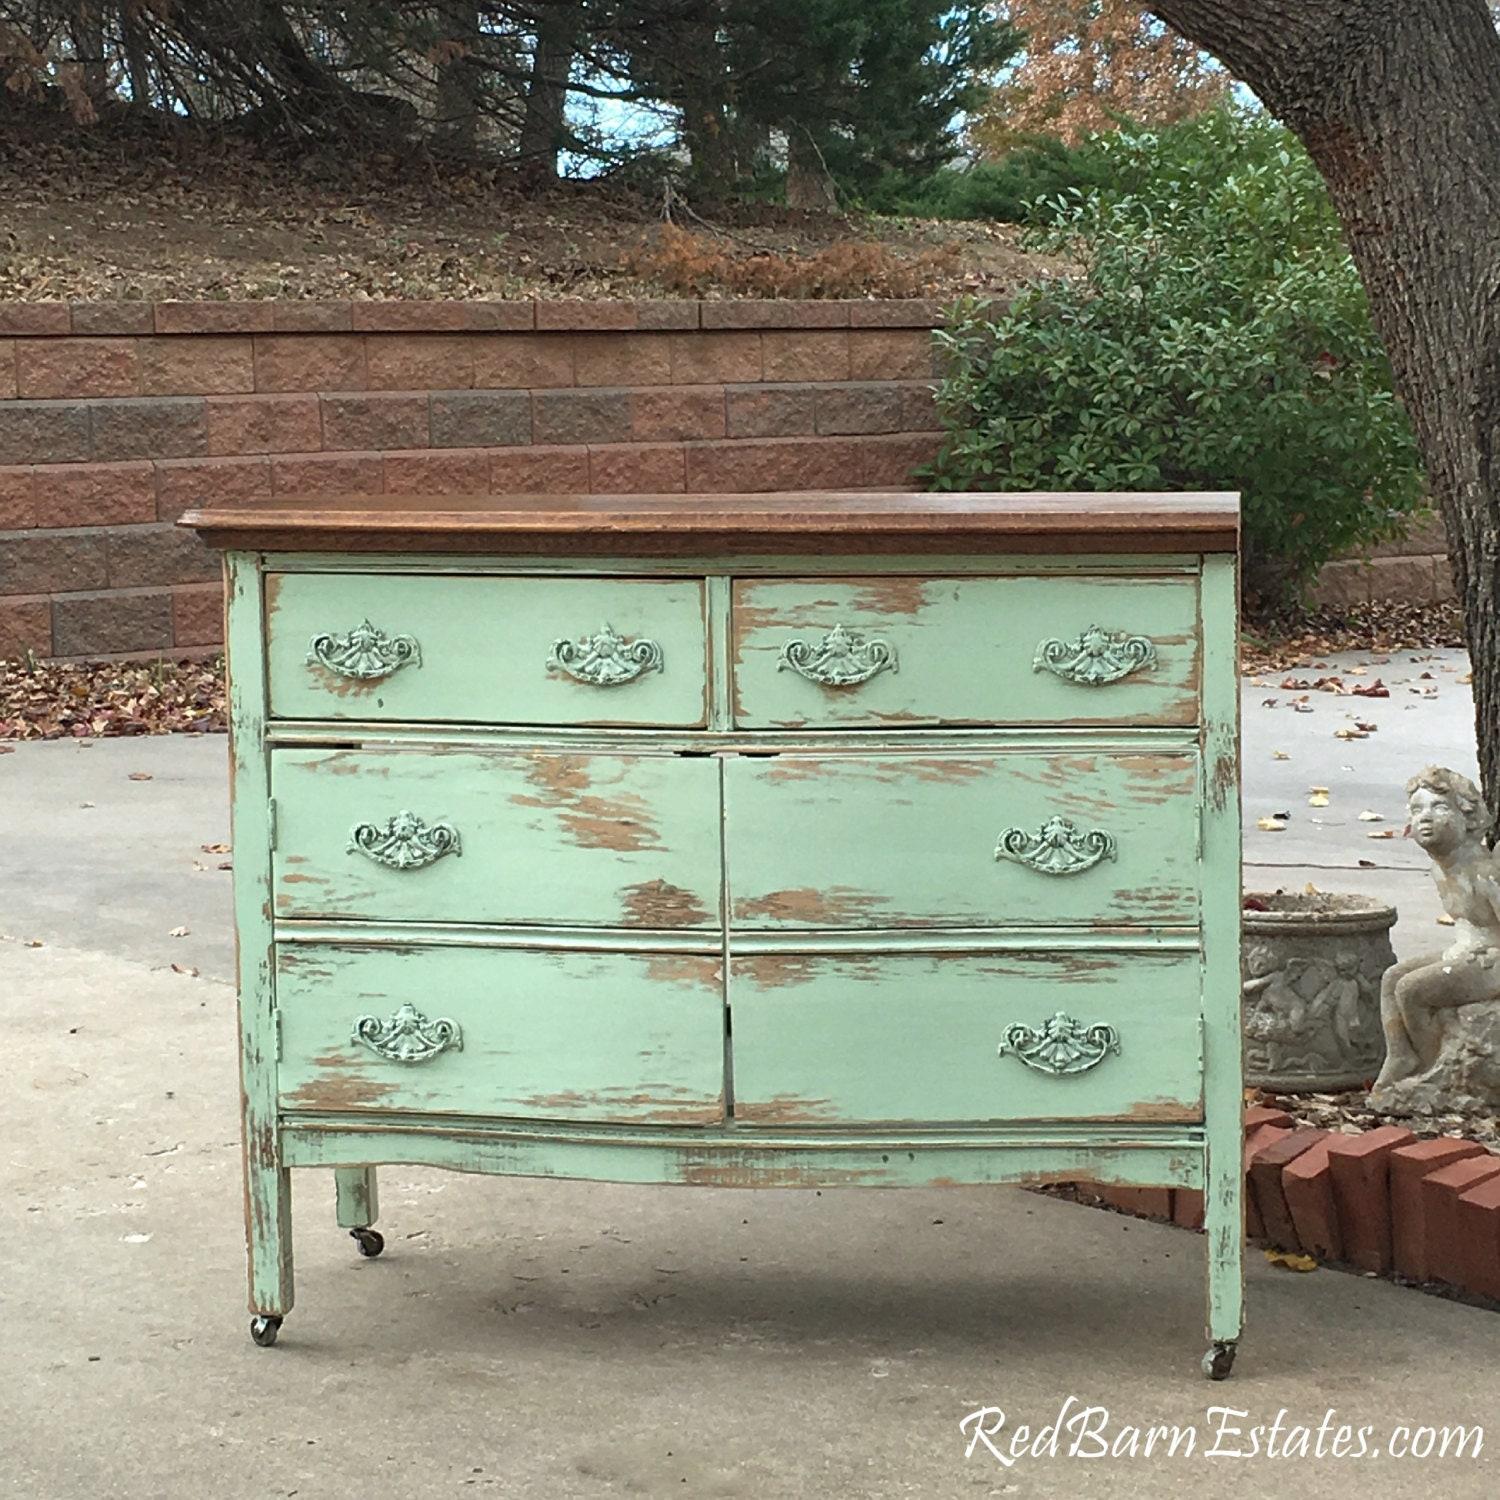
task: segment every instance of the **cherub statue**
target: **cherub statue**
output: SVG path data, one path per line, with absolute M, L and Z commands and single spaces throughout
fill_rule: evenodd
M 1381 993 L 1381 1013 L 1388 1055 L 1369 1097 L 1376 1108 L 1408 1113 L 1493 1107 L 1500 1098 L 1500 1057 L 1495 1056 L 1495 1042 L 1500 1039 L 1500 860 L 1482 841 L 1490 823 L 1478 789 L 1466 777 L 1445 768 L 1429 767 L 1406 783 L 1412 837 L 1434 861 L 1436 886 L 1444 908 L 1455 921 L 1455 941 L 1440 954 L 1405 960 L 1384 972 Z

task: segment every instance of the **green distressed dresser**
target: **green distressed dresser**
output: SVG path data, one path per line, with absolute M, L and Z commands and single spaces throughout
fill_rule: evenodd
M 1230 495 L 844 494 L 323 498 L 201 510 L 183 519 L 226 553 L 247 1217 L 253 1338 L 271 1344 L 293 1302 L 289 1168 L 333 1167 L 338 1218 L 366 1255 L 378 1254 L 376 1166 L 409 1162 L 479 1172 L 730 1186 L 922 1185 L 1089 1180 L 1202 1189 L 1207 1233 L 1209 1375 L 1228 1374 L 1241 1324 L 1239 873 L 1236 634 L 1237 498 Z

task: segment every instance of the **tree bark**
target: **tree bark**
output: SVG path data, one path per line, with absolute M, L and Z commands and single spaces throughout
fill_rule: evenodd
M 1426 463 L 1430 488 L 1446 523 L 1454 583 L 1462 604 L 1473 671 L 1479 762 L 1494 834 L 1500 836 L 1500 40 L 1484 0 L 1151 0 L 1153 12 L 1225 63 L 1301 138 L 1328 185 Z
M 838 207 L 837 189 L 817 146 L 805 127 L 799 123 L 787 128 L 787 170 L 785 191 L 787 204 L 791 208 L 834 213 Z
M 574 3 L 549 5 L 538 17 L 535 50 L 517 153 L 550 180 L 558 176 L 558 156 L 565 139 L 565 112 L 568 83 L 582 23 L 582 8 Z
M 480 18 L 478 6 L 471 0 L 442 0 L 437 13 L 441 42 L 457 50 L 440 61 L 436 69 L 435 112 L 438 135 L 451 146 L 471 151 L 477 143 L 479 100 L 478 93 L 479 75 L 473 55 L 480 43 Z

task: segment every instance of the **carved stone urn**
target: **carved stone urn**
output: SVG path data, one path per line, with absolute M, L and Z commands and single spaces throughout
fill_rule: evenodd
M 1359 895 L 1247 893 L 1244 897 L 1242 963 L 1245 1084 L 1280 1092 L 1334 1092 L 1364 1085 L 1378 1073 L 1386 1052 L 1380 1012 L 1381 979 L 1395 959 L 1388 934 L 1398 915 L 1392 907 Z

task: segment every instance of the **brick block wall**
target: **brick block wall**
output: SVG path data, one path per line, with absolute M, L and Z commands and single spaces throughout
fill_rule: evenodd
M 222 641 L 219 559 L 171 523 L 193 504 L 285 494 L 573 491 L 622 493 L 904 487 L 939 445 L 931 393 L 936 305 L 925 302 L 630 301 L 265 303 L 0 303 L 0 654 L 66 658 L 199 653 Z

